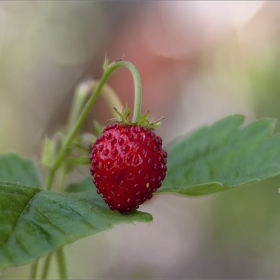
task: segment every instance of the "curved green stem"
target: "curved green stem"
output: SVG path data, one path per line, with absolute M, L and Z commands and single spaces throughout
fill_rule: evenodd
M 127 68 L 130 70 L 134 80 L 134 107 L 132 123 L 136 123 L 139 118 L 141 114 L 141 110 L 142 92 L 141 81 L 139 73 L 135 66 L 131 63 L 129 62 L 121 61 L 115 63 L 118 64 L 116 68 L 117 68 L 122 66 Z
M 57 156 L 52 163 L 50 167 L 51 170 L 57 170 L 60 164 L 63 160 L 67 152 L 67 150 L 71 145 L 71 144 L 89 112 L 91 108 L 99 94 L 103 86 L 110 75 L 114 70 L 120 67 L 124 67 L 128 68 L 131 72 L 133 76 L 134 81 L 135 95 L 134 107 L 133 122 L 137 122 L 138 118 L 140 117 L 142 93 L 140 76 L 137 70 L 133 64 L 129 62 L 122 61 L 118 61 L 112 63 L 106 67 L 102 77 L 99 82 L 92 95 L 86 104 L 78 119 L 70 132 L 67 136 L 64 142 L 60 151 Z

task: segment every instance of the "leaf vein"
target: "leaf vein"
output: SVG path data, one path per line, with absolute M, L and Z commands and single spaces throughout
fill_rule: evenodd
M 68 207 L 71 208 L 71 212 L 72 211 L 78 215 L 78 216 L 82 218 L 82 220 L 91 228 L 96 229 L 98 228 L 94 226 L 87 220 L 86 220 L 84 216 L 79 213 L 79 212 L 69 205 Z M 94 212 L 100 216 L 102 216 L 97 212 L 95 211 L 91 208 L 77 200 L 72 197 L 70 198 L 76 201 L 75 202 L 85 208 L 87 208 Z M 62 207 L 64 209 L 68 209 L 65 206 L 57 201 L 54 200 L 47 197 L 44 197 L 56 203 Z M 69 199 L 69 197 L 64 195 L 61 192 L 60 195 L 67 199 Z
M 3 246 L 4 246 L 9 243 L 10 240 L 12 236 L 15 232 L 19 224 L 19 222 L 21 219 L 21 218 L 25 211 L 28 207 L 33 199 L 37 196 L 37 194 L 41 192 L 39 189 L 38 192 L 34 194 L 33 195 L 24 207 L 21 213 L 20 213 L 16 223 L 15 224 L 13 229 L 10 235 L 9 236 L 4 242 Z

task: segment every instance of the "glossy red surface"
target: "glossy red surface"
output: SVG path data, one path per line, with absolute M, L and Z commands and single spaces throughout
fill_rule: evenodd
M 93 181 L 99 194 L 101 194 L 104 200 L 109 206 L 111 210 L 117 210 L 120 212 L 128 212 L 139 207 L 139 205 L 152 197 L 152 193 L 156 191 L 161 185 L 162 180 L 165 178 L 167 168 L 166 163 L 167 153 L 162 147 L 162 139 L 152 131 L 138 125 L 127 126 L 116 124 L 107 127 L 93 145 L 90 157 L 91 164 L 90 171 L 93 177 Z

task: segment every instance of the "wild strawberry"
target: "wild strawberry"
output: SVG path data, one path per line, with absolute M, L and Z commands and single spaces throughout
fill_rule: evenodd
M 109 125 L 103 131 L 92 146 L 92 151 L 89 158 L 91 162 L 90 172 L 93 177 L 93 181 L 97 189 L 97 193 L 102 195 L 103 199 L 109 206 L 111 210 L 117 210 L 122 213 L 130 211 L 137 208 L 148 199 L 152 198 L 152 193 L 156 191 L 161 185 L 166 173 L 167 153 L 162 147 L 162 139 L 153 132 L 152 128 L 156 126 L 159 122 L 151 124 L 147 121 L 148 112 L 139 118 L 139 121 L 135 124 L 128 121 L 129 110 L 127 107 L 123 114 L 118 113 L 122 119 L 121 123 Z

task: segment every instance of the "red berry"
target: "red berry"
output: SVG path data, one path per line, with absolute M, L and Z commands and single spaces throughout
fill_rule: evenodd
M 109 206 L 111 210 L 117 210 L 121 213 L 130 211 L 137 208 L 148 199 L 152 198 L 152 193 L 156 191 L 160 186 L 165 177 L 167 168 L 166 163 L 167 153 L 162 147 L 162 139 L 149 129 L 137 125 L 115 124 L 106 127 L 93 145 L 90 157 L 91 164 L 90 171 L 93 177 L 93 181 L 97 189 L 97 193 L 101 194 L 104 200 Z

